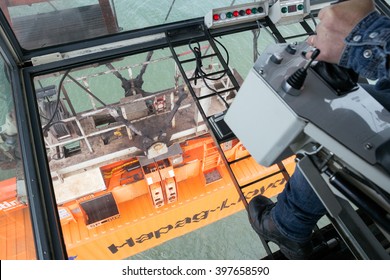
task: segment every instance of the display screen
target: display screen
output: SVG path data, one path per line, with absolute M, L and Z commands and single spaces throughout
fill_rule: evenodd
M 297 6 L 295 5 L 290 5 L 292 6 L 288 6 L 288 11 L 289 13 L 294 12 L 298 11 L 297 10 Z

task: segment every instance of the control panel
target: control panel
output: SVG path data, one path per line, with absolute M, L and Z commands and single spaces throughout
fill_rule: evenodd
M 268 0 L 264 0 L 262 1 L 258 1 L 253 3 L 243 4 L 232 6 L 213 9 L 204 17 L 204 21 L 206 26 L 211 29 L 247 22 L 255 21 L 262 18 L 266 17 L 268 14 Z
M 251 70 L 223 119 L 252 155 L 260 164 L 268 166 L 275 163 L 289 155 L 295 154 L 305 141 L 312 141 L 322 144 L 323 140 L 319 136 L 308 133 L 306 128 L 309 123 L 345 147 L 345 151 L 350 151 L 370 165 L 380 165 L 390 173 L 390 167 L 386 159 L 390 158 L 390 151 L 384 156 L 383 152 L 390 143 L 390 113 L 359 85 L 351 83 L 351 88 L 342 94 L 322 76 L 327 75 L 320 63 L 315 62 L 313 57 L 309 60 L 302 54 L 310 48 L 305 42 L 270 45 L 261 55 Z
M 304 17 L 310 13 L 310 0 L 277 0 L 270 8 L 269 12 L 269 16 L 273 23 L 278 25 L 289 24 L 302 21 Z

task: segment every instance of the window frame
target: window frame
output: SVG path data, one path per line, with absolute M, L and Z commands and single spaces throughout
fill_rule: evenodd
M 36 254 L 36 258 L 45 260 L 54 259 L 67 259 L 67 256 L 60 226 L 60 222 L 54 195 L 53 189 L 48 186 L 45 179 L 45 165 L 42 164 L 42 154 L 37 148 L 35 135 L 37 131 L 32 128 L 29 107 L 23 89 L 23 81 L 20 69 L 14 55 L 9 48 L 11 44 L 4 37 L 0 36 L 0 52 L 4 60 L 8 67 L 11 81 L 12 95 L 15 111 L 19 142 L 27 193 L 28 197 L 30 214 L 34 239 Z
M 67 259 L 67 253 L 64 241 L 53 188 L 42 134 L 38 108 L 36 103 L 33 82 L 35 76 L 51 73 L 98 62 L 148 51 L 168 47 L 167 39 L 156 36 L 167 31 L 181 28 L 190 25 L 198 25 L 203 23 L 203 18 L 198 18 L 151 27 L 140 30 L 131 31 L 109 35 L 104 37 L 31 51 L 22 50 L 2 12 L 0 10 L 0 51 L 9 66 L 17 124 L 26 184 L 37 255 L 37 259 Z M 120 42 L 144 36 L 155 36 L 155 39 L 147 42 L 112 49 L 36 66 L 31 65 L 31 58 L 57 52 L 62 53 L 99 46 L 114 42 Z M 215 37 L 256 29 L 257 23 L 248 23 L 210 31 Z M 378 1 L 386 14 L 390 14 L 387 4 L 382 1 Z

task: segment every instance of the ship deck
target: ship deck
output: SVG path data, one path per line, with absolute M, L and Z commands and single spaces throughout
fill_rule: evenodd
M 62 226 L 68 253 L 81 259 L 90 259 L 125 258 L 143 251 L 221 219 L 245 208 L 241 200 L 225 165 L 219 164 L 205 173 L 202 169 L 202 164 L 204 152 L 202 141 L 183 151 L 184 162 L 178 167 L 174 169 L 177 181 L 178 200 L 155 209 L 146 185 L 143 180 L 126 185 L 116 187 L 112 189 L 120 213 L 120 217 L 94 228 L 88 228 L 85 223 L 84 216 L 75 214 L 72 219 L 65 221 Z M 270 198 L 280 192 L 284 185 L 284 178 L 276 165 L 268 168 L 262 167 L 252 160 L 248 159 L 234 165 L 233 170 L 241 179 L 240 183 L 245 184 L 251 181 L 260 180 L 245 191 L 249 199 L 261 191 Z M 291 158 L 283 162 L 291 173 L 295 164 Z M 211 138 L 204 137 L 206 141 L 211 142 Z M 72 204 L 63 204 L 72 209 Z M 121 177 L 128 177 L 125 173 Z M 117 240 L 112 243 L 108 240 Z

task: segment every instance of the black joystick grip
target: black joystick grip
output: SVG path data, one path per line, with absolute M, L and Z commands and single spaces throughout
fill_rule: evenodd
M 307 75 L 307 71 L 303 68 L 300 68 L 297 70 L 287 79 L 287 83 L 293 88 L 297 90 L 301 89 L 303 85 Z
M 315 49 L 312 54 L 309 61 L 308 61 L 304 67 L 300 68 L 293 73 L 287 80 L 287 83 L 293 88 L 297 90 L 301 89 L 303 85 L 307 75 L 307 70 L 315 59 L 317 58 L 320 53 L 320 49 Z

